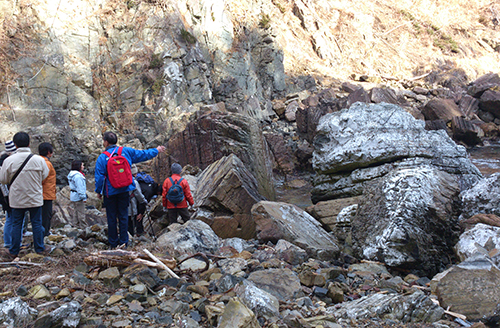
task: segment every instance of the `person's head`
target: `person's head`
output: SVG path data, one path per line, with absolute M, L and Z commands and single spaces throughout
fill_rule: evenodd
M 105 147 L 109 146 L 110 145 L 115 145 L 117 142 L 117 136 L 115 133 L 108 131 L 103 134 L 103 142 Z
M 12 140 L 8 140 L 10 141 L 5 142 L 5 152 L 10 155 L 11 154 L 16 151 L 16 147 L 13 141 Z
M 172 174 L 180 174 L 182 170 L 182 166 L 181 165 L 177 163 L 173 163 L 171 166 L 171 170 Z
M 138 169 L 136 165 L 134 164 L 132 164 L 131 167 L 131 172 L 134 177 L 137 175 L 138 171 Z
M 46 142 L 42 142 L 38 147 L 39 153 L 39 155 L 46 157 L 51 157 L 53 153 L 53 147 L 50 143 Z
M 71 170 L 79 171 L 83 171 L 84 167 L 84 165 L 82 161 L 80 160 L 74 160 L 72 163 Z
M 29 147 L 30 142 L 30 138 L 28 134 L 25 132 L 19 132 L 14 135 L 13 140 L 14 143 L 17 148 L 24 147 Z

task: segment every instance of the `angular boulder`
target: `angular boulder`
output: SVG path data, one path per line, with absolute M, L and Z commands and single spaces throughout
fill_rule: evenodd
M 296 273 L 287 268 L 285 269 L 270 269 L 255 271 L 249 275 L 248 280 L 254 283 L 258 287 L 282 301 L 293 299 L 296 296 L 301 292 L 301 287 L 300 280 Z
M 269 293 L 259 288 L 253 283 L 245 279 L 243 282 L 235 287 L 235 291 L 237 295 L 244 304 L 250 309 L 255 312 L 258 317 L 263 317 L 268 318 L 277 317 L 279 314 L 279 302 L 277 298 Z
M 472 188 L 462 191 L 460 195 L 460 199 L 462 203 L 462 213 L 459 217 L 460 221 L 468 219 L 477 214 L 494 214 L 500 217 L 500 173 L 494 173 L 487 177 L 478 181 Z
M 455 250 L 460 260 L 464 261 L 475 254 L 479 252 L 485 253 L 493 250 L 494 249 L 500 249 L 500 227 L 495 227 L 480 223 L 461 234 L 458 242 L 455 246 Z
M 458 145 L 448 136 L 444 130 L 430 131 L 425 130 L 425 123 L 414 118 L 401 107 L 388 103 L 372 104 L 356 103 L 349 108 L 336 113 L 327 114 L 321 118 L 314 143 L 313 166 L 317 174 L 313 182 L 312 199 L 313 203 L 320 201 L 361 195 L 365 184 L 369 181 L 382 177 L 395 168 L 411 165 L 430 165 L 456 176 L 462 190 L 476 182 L 481 175 L 478 169 L 472 164 L 464 147 Z
M 5 300 L 0 305 L 0 324 L 5 325 L 9 327 L 22 327 L 32 322 L 36 317 L 39 312 L 35 309 L 30 307 L 28 303 L 22 301 L 20 297 L 16 297 Z
M 182 225 L 177 224 L 171 225 L 171 231 L 162 234 L 157 240 L 156 245 L 160 247 L 164 247 L 169 251 L 172 256 L 177 256 L 186 254 L 191 255 L 198 252 L 204 252 L 212 254 L 216 253 L 220 246 L 220 239 L 207 224 L 199 220 L 188 220 L 188 222 Z
M 221 158 L 234 154 L 241 160 L 257 181 L 258 192 L 268 199 L 274 199 L 275 195 L 274 187 L 272 183 L 272 158 L 268 146 L 258 122 L 250 117 L 234 113 L 209 112 L 202 115 L 188 124 L 185 130 L 174 135 L 169 139 L 167 147 L 168 158 L 159 157 L 154 160 L 154 174 L 158 181 L 163 181 L 169 176 L 170 166 L 174 161 L 184 165 L 189 164 L 204 169 Z
M 227 156 L 223 157 L 206 168 L 199 177 L 197 183 L 197 189 L 194 196 L 195 202 L 194 206 L 200 209 L 195 216 L 197 218 L 210 225 L 216 234 L 222 238 L 226 238 L 237 237 L 245 239 L 255 238 L 255 224 L 250 215 L 252 206 L 265 198 L 259 194 L 256 179 L 248 170 L 242 162 L 235 154 Z
M 462 112 L 458 106 L 454 101 L 450 99 L 435 98 L 426 103 L 426 104 L 421 110 L 426 120 L 437 120 L 441 119 L 448 122 L 456 116 L 464 116 L 463 112 Z
M 294 205 L 278 202 L 262 201 L 252 206 L 252 216 L 256 226 L 257 238 L 262 242 L 266 242 L 270 241 L 276 244 L 281 238 L 306 250 L 310 256 L 328 260 L 333 258 L 339 253 L 339 248 L 334 237 L 327 233 L 316 220 L 305 211 Z
M 456 206 L 455 202 L 458 200 L 459 186 L 452 175 L 432 167 L 412 167 L 393 171 L 375 182 L 367 186 L 362 200 L 358 205 L 356 215 L 351 219 L 353 244 L 359 255 L 366 259 L 383 262 L 389 266 L 416 270 L 432 275 L 440 271 L 449 261 L 449 255 L 453 253 L 454 240 L 458 237 Z
M 492 90 L 486 90 L 482 95 L 480 98 L 479 108 L 484 111 L 493 114 L 496 118 L 500 118 L 500 91 Z
M 447 308 L 451 311 L 465 315 L 468 320 L 478 320 L 493 316 L 497 306 L 500 302 L 500 269 L 488 258 L 477 253 L 477 256 L 471 257 L 465 261 L 439 274 L 432 279 L 431 286 L 433 293 L 437 295 L 441 306 Z
M 348 324 L 354 320 L 370 319 L 376 317 L 386 320 L 396 320 L 405 323 L 410 323 L 422 322 L 431 323 L 440 320 L 444 313 L 444 309 L 437 305 L 421 291 L 418 290 L 409 295 L 393 294 L 374 294 L 360 298 L 351 302 L 347 302 L 331 307 L 327 308 L 327 313 L 336 318 L 338 323 L 343 323 Z
M 217 326 L 219 328 L 259 328 L 261 327 L 254 313 L 246 306 L 236 298 L 230 300 L 226 306 Z

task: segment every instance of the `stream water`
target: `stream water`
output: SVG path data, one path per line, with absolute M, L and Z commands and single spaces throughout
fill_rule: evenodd
M 480 147 L 476 147 L 468 151 L 470 155 L 472 163 L 486 176 L 493 173 L 500 172 L 500 144 L 491 144 L 491 145 Z

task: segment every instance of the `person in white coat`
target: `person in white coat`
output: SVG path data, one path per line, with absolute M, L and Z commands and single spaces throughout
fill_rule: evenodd
M 73 207 L 73 219 L 77 222 L 84 222 L 85 218 L 85 204 L 87 199 L 86 188 L 86 179 L 84 173 L 84 163 L 79 160 L 73 160 L 71 170 L 67 177 L 71 191 L 70 195 L 70 199 L 72 203 Z
M 30 212 L 30 217 L 33 230 L 34 247 L 36 252 L 40 254 L 48 255 L 51 251 L 50 247 L 46 247 L 43 240 L 44 230 L 42 224 L 41 210 L 43 203 L 43 196 L 42 181 L 49 175 L 49 169 L 44 159 L 37 155 L 32 154 L 29 147 L 30 143 L 30 138 L 28 134 L 24 132 L 19 132 L 14 135 L 13 139 L 16 149 L 14 153 L 5 159 L 0 170 L 0 183 L 5 184 L 10 184 L 9 193 L 9 204 L 12 209 L 12 243 L 8 251 L 1 253 L 2 257 L 7 260 L 11 260 L 17 257 L 20 250 L 21 242 L 23 220 L 26 212 Z

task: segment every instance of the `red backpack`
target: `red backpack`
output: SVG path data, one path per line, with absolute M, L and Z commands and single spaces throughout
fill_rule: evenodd
M 117 152 L 109 153 L 108 151 L 102 152 L 109 157 L 107 164 L 107 175 L 110 183 L 112 187 L 117 189 L 129 186 L 133 182 L 132 177 L 131 168 L 126 158 L 121 155 L 123 147 L 118 147 Z

